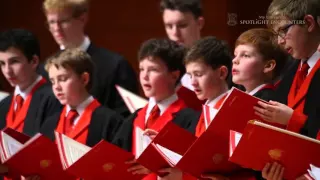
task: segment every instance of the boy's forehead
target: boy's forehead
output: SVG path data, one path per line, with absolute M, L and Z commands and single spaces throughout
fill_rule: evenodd
M 66 8 L 64 9 L 53 9 L 46 11 L 46 15 L 48 19 L 51 18 L 63 18 L 72 16 L 72 11 L 70 9 L 66 9 Z
M 140 60 L 139 64 L 159 64 L 163 63 L 163 60 L 161 58 L 154 56 L 147 56 Z
M 255 46 L 253 44 L 249 43 L 243 43 L 245 44 L 240 44 L 236 46 L 234 51 L 249 51 L 256 50 Z
M 25 56 L 20 49 L 13 47 L 8 48 L 6 51 L 0 51 L 0 55 L 1 59 L 6 59 L 15 58 L 19 57 L 17 58 L 26 58 Z
M 190 12 L 184 12 L 177 10 L 175 10 L 167 9 L 163 11 L 163 19 L 165 22 L 176 21 L 189 20 L 194 19 L 194 17 L 192 13 Z
M 280 16 L 275 16 L 272 18 L 268 20 L 269 25 L 272 29 L 274 32 L 278 32 L 281 29 L 286 25 L 292 23 L 292 22 L 293 21 L 288 18 L 284 16 L 282 16 L 278 15 Z
M 187 63 L 186 66 L 187 69 L 197 69 L 204 68 L 208 65 L 201 59 L 198 59 Z
M 48 72 L 50 76 L 51 73 L 51 75 L 55 74 L 53 75 L 68 74 L 72 72 L 69 69 L 57 64 L 52 63 L 48 65 Z

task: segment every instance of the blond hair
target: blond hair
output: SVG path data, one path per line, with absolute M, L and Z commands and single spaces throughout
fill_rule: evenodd
M 77 48 L 72 48 L 61 51 L 48 58 L 45 65 L 45 69 L 48 73 L 50 67 L 54 66 L 58 69 L 62 67 L 62 68 L 69 69 L 73 71 L 78 75 L 80 76 L 84 73 L 88 73 L 90 78 L 86 88 L 87 88 L 88 92 L 92 87 L 92 83 L 93 79 L 92 80 L 93 75 L 94 67 L 93 61 L 88 53 Z
M 317 16 L 319 16 L 320 8 L 320 1 L 318 0 L 273 0 L 268 9 L 267 14 L 268 25 L 271 29 L 272 28 L 278 23 L 285 20 L 285 21 L 289 21 L 294 24 L 303 24 L 305 15 L 312 15 L 314 18 L 316 22 L 317 20 Z
M 89 8 L 89 0 L 45 0 L 43 3 L 43 9 L 45 13 L 49 12 L 50 11 L 62 11 L 67 9 L 71 10 L 74 17 L 77 17 L 83 14 L 84 13 L 88 12 Z

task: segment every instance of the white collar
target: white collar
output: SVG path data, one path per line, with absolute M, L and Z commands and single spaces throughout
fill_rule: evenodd
M 251 91 L 247 93 L 252 96 L 255 94 L 265 86 L 267 84 L 262 84 L 260 85 Z
M 312 69 L 318 61 L 320 58 L 320 52 L 318 51 L 316 51 L 307 61 L 308 66 L 309 64 L 308 74 L 310 73 Z M 302 63 L 305 61 L 301 61 L 301 65 L 300 68 L 302 67 Z
M 79 116 L 80 117 L 84 111 L 85 109 L 94 99 L 92 96 L 90 96 L 86 99 L 76 107 L 76 111 L 78 112 Z M 65 116 L 67 116 L 67 115 L 71 109 L 72 109 L 70 105 L 67 105 L 66 113 Z
M 154 106 L 157 104 L 160 110 L 160 115 L 164 113 L 164 112 L 171 104 L 177 100 L 178 100 L 178 97 L 176 93 L 174 93 L 174 94 L 167 98 L 157 103 L 156 102 L 154 98 L 152 96 L 149 100 L 149 102 L 147 110 L 147 114 L 149 114 Z
M 26 98 L 29 94 L 33 88 L 37 83 L 41 81 L 42 77 L 43 76 L 38 75 L 35 81 L 27 88 L 23 91 L 21 91 L 20 87 L 16 86 L 14 91 L 14 95 L 18 95 L 18 94 L 25 100 Z
M 85 35 L 84 40 L 80 46 L 77 48 L 79 48 L 84 51 L 87 51 L 91 43 L 91 42 L 88 36 L 86 36 Z M 65 48 L 65 46 L 64 45 L 60 45 L 60 50 L 64 50 Z
M 229 90 L 221 94 L 217 97 L 212 100 L 209 101 L 208 99 L 205 104 L 209 106 L 210 107 L 214 108 L 214 107 L 218 101 L 222 98 L 231 91 L 229 91 Z

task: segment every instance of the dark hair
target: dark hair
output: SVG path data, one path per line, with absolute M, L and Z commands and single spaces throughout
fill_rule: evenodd
M 202 5 L 200 0 L 161 0 L 160 5 L 160 10 L 162 13 L 167 9 L 172 10 L 176 10 L 180 11 L 184 13 L 188 12 L 192 13 L 195 18 L 198 18 L 203 15 Z
M 167 67 L 170 72 L 178 70 L 179 72 L 180 70 L 180 76 L 178 80 L 180 81 L 181 77 L 183 76 L 185 72 L 185 68 L 183 64 L 183 60 L 185 53 L 185 48 L 177 43 L 168 39 L 151 39 L 144 42 L 141 47 L 138 54 L 138 58 L 139 62 L 144 59 L 148 57 L 156 57 L 158 58 L 165 63 Z
M 92 87 L 93 81 L 94 68 L 94 64 L 92 60 L 90 55 L 86 52 L 78 48 L 70 48 L 72 49 L 67 49 L 63 51 L 61 51 L 48 58 L 46 62 L 45 67 L 46 71 L 49 71 L 50 67 L 54 66 L 58 69 L 61 67 L 66 69 L 70 69 L 80 76 L 85 72 L 89 74 L 89 81 L 86 87 L 87 91 L 90 91 Z
M 187 64 L 193 62 L 199 62 L 199 61 L 203 62 L 214 69 L 218 68 L 222 66 L 226 66 L 228 70 L 228 74 L 227 79 L 230 74 L 232 63 L 232 56 L 228 46 L 227 43 L 212 36 L 208 36 L 195 42 L 195 44 L 191 47 L 187 53 L 184 61 L 186 65 Z
M 11 29 L 0 33 L 0 51 L 4 52 L 11 48 L 15 48 L 21 51 L 28 60 L 29 61 L 31 61 L 34 55 L 40 57 L 40 47 L 39 42 L 35 35 L 29 31 L 22 29 Z

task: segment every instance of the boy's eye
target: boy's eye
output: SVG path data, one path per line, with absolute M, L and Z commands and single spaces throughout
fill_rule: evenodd
M 13 59 L 11 62 L 12 64 L 17 63 L 20 61 L 16 59 Z
M 199 77 L 203 76 L 202 75 L 202 73 L 198 72 L 194 74 L 194 76 Z
M 173 28 L 172 27 L 172 24 L 166 24 L 165 27 L 169 29 Z
M 68 77 L 64 76 L 60 76 L 62 77 L 59 77 L 59 81 L 64 81 L 68 80 Z
M 150 68 L 149 71 L 152 71 L 157 72 L 159 70 L 156 68 Z
M 178 28 L 185 28 L 189 25 L 188 24 L 184 23 L 182 24 L 178 24 Z
M 242 57 L 249 58 L 250 56 L 251 55 L 245 54 L 243 54 Z

